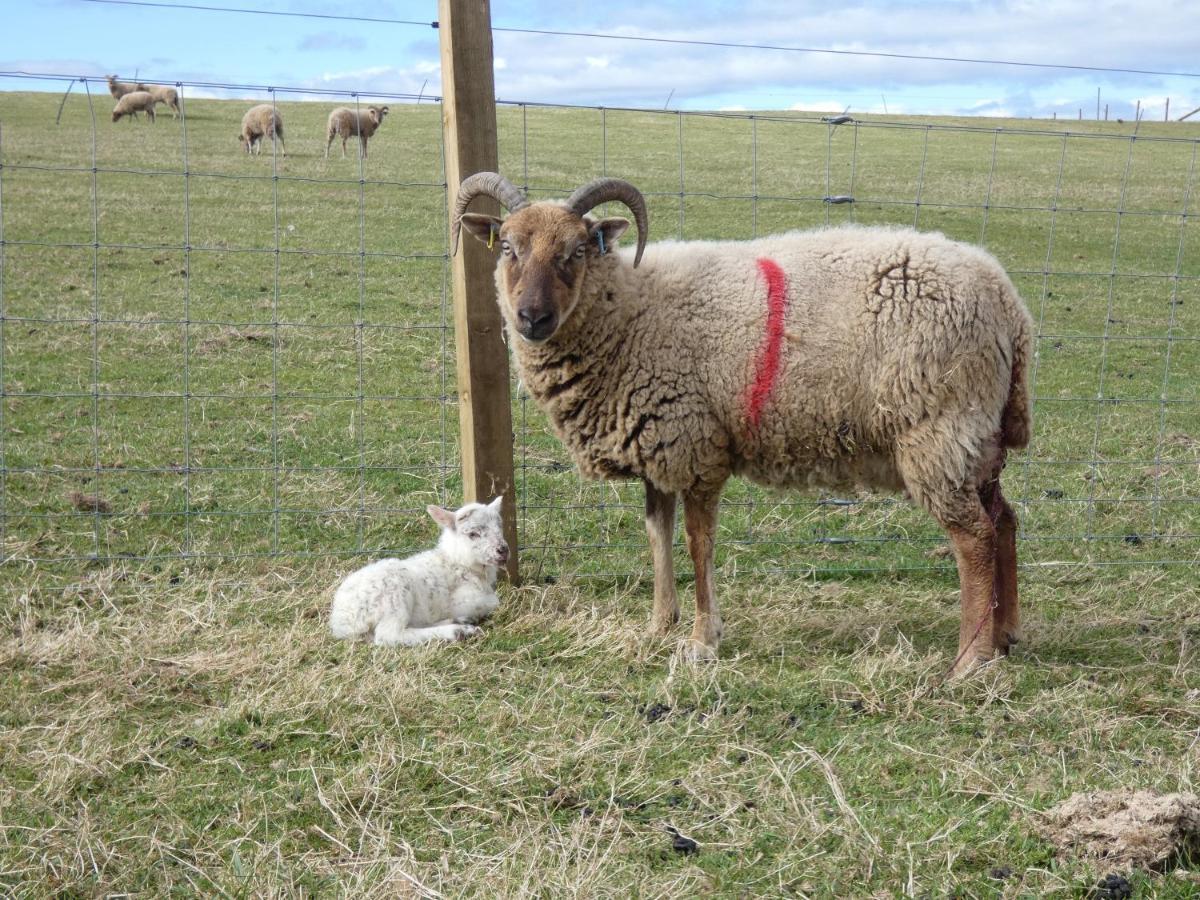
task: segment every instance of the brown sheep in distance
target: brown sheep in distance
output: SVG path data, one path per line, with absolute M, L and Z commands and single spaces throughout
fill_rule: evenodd
M 327 126 L 327 145 L 324 158 L 328 158 L 329 149 L 335 137 L 342 137 L 342 157 L 346 157 L 346 143 L 351 136 L 358 135 L 360 140 L 360 156 L 366 159 L 368 140 L 377 131 L 389 109 L 387 106 L 378 107 L 370 106 L 365 111 L 359 112 L 343 107 L 335 108 L 330 114 Z
M 953 543 L 960 580 L 961 609 L 958 654 L 950 670 L 957 675 L 1006 652 L 1018 637 L 1016 516 L 1001 492 L 1000 475 L 1008 450 L 1027 446 L 1032 427 L 1026 372 L 1032 357 L 1032 319 L 996 258 L 978 248 L 912 229 L 849 227 L 780 234 L 749 241 L 666 241 L 647 246 L 646 200 L 631 183 L 606 177 L 581 187 L 567 199 L 532 203 L 502 175 L 481 172 L 462 181 L 452 222 L 454 249 L 462 226 L 498 253 L 498 299 L 517 373 L 586 477 L 643 480 L 646 494 L 646 524 L 654 567 L 654 627 L 665 632 L 679 619 L 672 551 L 677 497 L 683 498 L 688 549 L 695 568 L 696 623 L 683 652 L 690 659 L 715 658 L 723 630 L 713 584 L 718 499 L 726 480 L 736 473 L 770 486 L 864 486 L 905 492 L 943 527 Z M 639 231 L 636 251 L 615 249 L 629 222 L 622 218 L 594 218 L 589 211 L 612 200 L 631 209 Z M 480 194 L 494 198 L 511 212 L 505 220 L 465 211 Z

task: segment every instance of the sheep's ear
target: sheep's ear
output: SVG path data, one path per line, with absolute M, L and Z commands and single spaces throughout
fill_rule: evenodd
M 626 219 L 618 217 L 612 217 L 589 223 L 589 240 L 600 244 L 602 252 L 607 252 L 609 248 L 615 247 L 620 238 L 630 226 L 630 222 Z
M 503 495 L 498 495 L 492 502 L 488 504 L 489 511 L 499 514 L 502 503 Z
M 432 518 L 441 528 L 454 531 L 456 526 L 454 512 L 434 505 L 429 505 L 426 510 Z
M 499 218 L 484 214 L 476 213 L 464 213 L 461 218 L 462 226 L 477 239 L 486 244 L 494 246 L 502 223 Z

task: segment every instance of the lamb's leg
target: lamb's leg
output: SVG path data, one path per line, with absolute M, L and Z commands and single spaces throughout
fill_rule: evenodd
M 718 500 L 720 491 L 718 490 L 689 492 L 684 495 L 686 533 L 689 552 L 693 560 L 695 575 L 695 597 L 696 613 L 693 634 L 683 649 L 685 657 L 694 661 L 716 659 L 722 632 L 722 624 L 715 595 L 714 578 L 714 558 Z
M 995 484 L 995 513 L 996 547 L 995 571 L 998 606 L 996 610 L 994 635 L 997 650 L 1002 654 L 1008 655 L 1011 645 L 1018 643 L 1020 638 L 1020 627 L 1016 539 L 1017 519 L 1014 510 L 1003 496 L 998 480 Z
M 645 520 L 653 564 L 654 580 L 654 595 L 651 630 L 659 634 L 666 634 L 679 620 L 680 612 L 673 562 L 673 543 L 676 512 L 676 494 L 661 492 L 647 481 L 645 485 Z
M 479 633 L 482 629 L 466 624 L 438 624 L 433 626 L 417 628 L 405 628 L 398 617 L 386 617 L 376 626 L 373 641 L 376 645 L 392 646 L 396 645 L 413 646 L 434 641 L 459 641 Z

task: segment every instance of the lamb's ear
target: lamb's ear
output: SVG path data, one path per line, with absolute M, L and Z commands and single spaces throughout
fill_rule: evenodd
M 493 246 L 498 243 L 497 238 L 501 225 L 501 220 L 493 216 L 477 213 L 464 213 L 460 220 L 463 227 L 477 239 L 486 244 Z
M 606 253 L 610 248 L 615 247 L 620 238 L 630 226 L 630 222 L 626 219 L 619 217 L 611 217 L 589 223 L 589 241 L 596 241 L 601 248 L 601 253 Z
M 454 512 L 434 505 L 428 505 L 427 512 L 440 527 L 447 530 L 454 531 L 456 527 L 455 517 Z
M 503 495 L 498 495 L 492 502 L 488 504 L 488 510 L 495 513 L 499 513 L 502 503 Z

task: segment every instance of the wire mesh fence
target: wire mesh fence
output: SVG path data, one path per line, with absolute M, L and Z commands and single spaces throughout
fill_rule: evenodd
M 24 91 L 17 75 L 0 77 L 0 526 L 6 559 L 40 561 L 379 554 L 427 544 L 426 502 L 457 503 L 460 493 L 440 105 L 413 97 L 178 83 L 184 115 L 149 123 L 107 120 L 112 101 L 102 83 L 72 80 L 56 127 L 57 93 Z M 535 199 L 563 196 L 591 177 L 614 174 L 636 183 L 649 201 L 651 239 L 742 239 L 788 229 L 854 223 L 917 226 L 988 247 L 1007 268 L 1038 323 L 1033 444 L 1011 460 L 1006 480 L 1021 519 L 1022 557 L 1027 563 L 1196 564 L 1200 531 L 1200 253 L 1191 237 L 1199 128 L 1187 124 L 1023 123 L 874 118 L 840 123 L 817 115 L 674 112 L 511 103 L 498 108 L 501 170 Z M 718 563 L 735 572 L 854 572 L 948 567 L 939 529 L 901 499 L 867 494 L 774 493 L 737 481 L 725 491 Z M 640 484 L 583 482 L 519 385 L 514 402 L 520 538 L 527 577 L 624 576 L 645 568 Z M 335 104 L 359 109 L 378 98 L 391 108 L 365 159 L 326 150 L 325 117 Z M 261 156 L 246 156 L 235 137 L 243 112 L 256 102 L 271 103 L 286 123 L 286 148 L 264 141 Z

